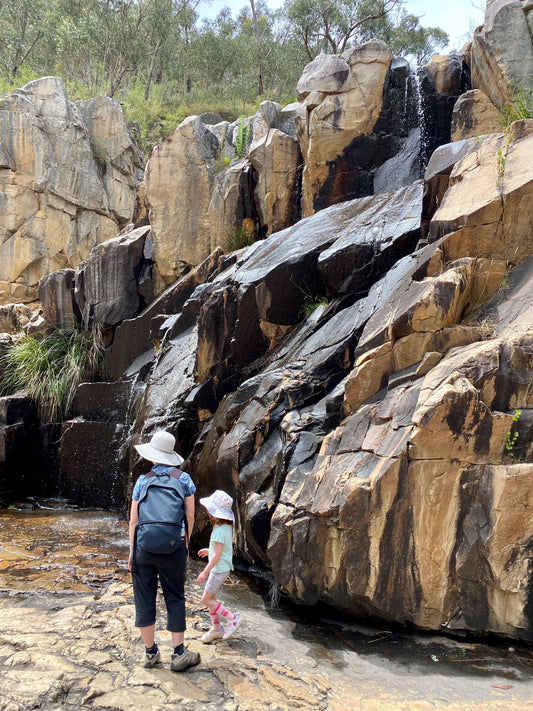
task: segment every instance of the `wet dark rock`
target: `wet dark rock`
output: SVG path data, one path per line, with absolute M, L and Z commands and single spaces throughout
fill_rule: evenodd
M 94 422 L 78 419 L 65 423 L 61 437 L 60 454 L 60 462 L 62 477 L 62 491 L 69 501 L 83 507 L 120 508 L 126 502 L 122 482 L 127 480 L 127 461 L 119 458 L 120 450 L 127 429 L 125 425 L 105 422 Z
M 400 148 L 397 154 L 383 163 L 375 172 L 373 188 L 374 193 L 389 192 L 411 184 L 418 180 L 421 172 L 420 159 L 420 145 L 421 135 L 419 127 L 412 129 Z
M 419 78 L 421 111 L 423 115 L 421 165 L 427 165 L 432 154 L 438 147 L 451 142 L 451 122 L 454 105 L 461 94 L 471 88 L 466 83 L 461 56 L 436 56 L 426 65 L 419 70 Z
M 81 323 L 81 313 L 75 298 L 75 269 L 63 269 L 51 273 L 43 277 L 39 283 L 38 295 L 41 302 L 44 316 L 47 323 L 60 329 L 72 329 Z
M 133 396 L 133 387 L 130 381 L 119 381 L 108 383 L 83 383 L 77 389 L 72 408 L 72 418 L 81 417 L 86 420 L 119 423 L 124 423 L 128 422 L 129 409 L 131 405 Z
M 110 379 L 119 379 L 134 360 L 154 347 L 149 335 L 149 328 L 151 320 L 157 314 L 173 314 L 179 312 L 196 287 L 216 273 L 220 259 L 222 255 L 222 251 L 219 247 L 203 262 L 198 267 L 182 277 L 162 294 L 135 319 L 125 319 L 116 330 L 113 343 L 106 353 L 106 373 Z
M 122 236 L 117 237 L 93 248 L 83 269 L 83 319 L 86 324 L 95 323 L 110 326 L 119 324 L 122 320 L 130 318 L 136 314 L 142 305 L 139 295 L 138 283 L 144 262 L 144 243 L 150 227 L 140 227 Z
M 36 409 L 34 405 L 28 398 L 17 396 L 0 397 L 0 499 L 5 503 L 17 498 L 23 498 L 31 493 L 38 494 L 42 493 L 43 484 L 37 458 L 39 433 Z
M 423 184 L 421 180 L 413 185 L 393 193 L 387 193 L 359 200 L 344 206 L 345 210 L 337 212 L 338 225 L 336 235 L 337 239 L 329 248 L 321 252 L 318 262 L 323 281 L 334 294 L 363 293 L 388 269 L 401 257 L 413 250 L 420 237 L 420 226 Z
M 37 417 L 35 405 L 29 398 L 23 395 L 12 395 L 0 397 L 0 425 L 11 425 L 20 423 L 31 424 L 35 422 Z

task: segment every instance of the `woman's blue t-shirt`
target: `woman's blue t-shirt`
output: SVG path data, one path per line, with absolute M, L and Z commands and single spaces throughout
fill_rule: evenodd
M 184 492 L 186 497 L 192 495 L 196 492 L 196 488 L 189 474 L 183 471 L 178 479 L 184 487 Z M 147 476 L 144 475 L 140 475 L 134 487 L 131 499 L 138 502 L 142 485 Z M 157 474 L 165 474 L 175 468 L 167 465 L 157 464 L 151 469 Z

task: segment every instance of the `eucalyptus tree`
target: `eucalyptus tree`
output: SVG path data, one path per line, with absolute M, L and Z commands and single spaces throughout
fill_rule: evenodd
M 143 68 L 145 82 L 144 101 L 148 99 L 153 81 L 161 84 L 166 73 L 167 79 L 173 77 L 173 70 L 176 66 L 174 59 L 176 54 L 180 54 L 181 45 L 188 47 L 191 43 L 191 33 L 195 32 L 195 28 L 198 18 L 196 10 L 200 0 L 141 0 L 144 6 L 145 20 L 145 32 L 143 38 L 144 47 L 138 60 L 138 66 Z
M 43 20 L 46 13 L 46 0 L 0 0 L 0 66 L 3 74 L 11 83 L 19 76 L 24 63 L 31 61 L 39 43 L 43 40 L 46 30 Z
M 439 49 L 445 47 L 449 41 L 448 33 L 437 27 L 422 27 L 419 23 L 419 18 L 409 14 L 403 14 L 398 24 L 388 26 L 384 32 L 384 38 L 390 46 L 393 53 L 398 56 L 410 56 L 415 60 L 416 64 L 420 65 L 429 60 L 432 55 Z
M 350 44 L 364 39 L 369 27 L 381 21 L 386 21 L 390 14 L 401 9 L 406 0 L 285 0 L 284 11 L 294 32 L 303 43 L 309 59 L 313 59 L 319 52 L 338 53 L 343 52 Z

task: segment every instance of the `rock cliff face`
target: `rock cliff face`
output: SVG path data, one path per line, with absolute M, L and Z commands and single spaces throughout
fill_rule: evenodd
M 531 93 L 533 72 L 533 43 L 531 26 L 533 26 L 533 7 L 528 0 L 487 0 L 484 25 L 475 32 L 473 41 L 471 62 L 473 87 L 481 90 L 499 108 L 516 99 L 521 89 Z
M 129 134 L 119 104 L 108 98 L 93 99 L 75 104 L 69 101 L 61 80 L 49 77 L 31 83 L 0 100 L 0 302 L 20 301 L 30 302 L 36 299 L 39 279 L 57 269 L 74 268 L 87 257 L 92 247 L 114 236 L 132 218 L 136 186 L 143 167 L 141 157 Z
M 110 354 L 115 372 L 121 361 L 131 388 L 127 421 L 135 441 L 161 426 L 174 431 L 202 496 L 221 486 L 235 497 L 237 509 L 237 553 L 250 564 L 267 566 L 291 599 L 306 604 L 322 602 L 354 614 L 372 615 L 433 629 L 472 630 L 532 639 L 530 551 L 533 538 L 533 428 L 532 331 L 533 247 L 529 219 L 533 189 L 530 161 L 533 121 L 513 123 L 509 132 L 442 146 L 432 157 L 424 181 L 394 192 L 361 198 L 328 208 L 235 255 L 215 254 L 196 271 L 184 276 L 138 318 L 122 323 Z M 78 436 L 87 441 L 89 422 L 82 417 L 66 425 L 65 447 L 74 453 Z M 127 348 L 136 329 L 145 334 L 129 359 L 117 356 Z M 92 442 L 104 452 L 108 441 L 98 420 Z M 126 471 L 126 449 L 113 466 Z M 138 473 L 141 463 L 132 459 L 129 468 Z M 157 346 L 156 355 L 146 334 L 150 331 Z M 497 157 L 506 155 L 503 174 Z
M 374 616 L 431 629 L 468 630 L 533 640 L 533 376 L 533 237 L 531 226 L 533 191 L 533 120 L 516 121 L 506 130 L 477 135 L 479 106 L 494 119 L 495 105 L 478 85 L 454 114 L 454 141 L 433 150 L 423 180 L 414 180 L 413 145 L 425 138 L 412 133 L 408 111 L 396 134 L 386 128 L 398 122 L 393 97 L 410 92 L 405 63 L 394 60 L 382 43 L 370 43 L 339 57 L 322 57 L 307 67 L 298 88 L 302 102 L 285 108 L 268 101 L 245 123 L 206 125 L 196 116 L 187 120 L 151 156 L 145 183 L 151 221 L 94 247 L 82 266 L 61 269 L 40 282 L 43 309 L 48 321 L 98 323 L 105 331 L 108 382 L 81 386 L 72 422 L 64 423 L 59 456 L 69 497 L 86 506 L 95 495 L 82 474 L 88 442 L 101 490 L 107 480 L 105 505 L 119 505 L 125 498 L 119 482 L 130 484 L 143 467 L 131 445 L 160 427 L 173 431 L 201 496 L 223 487 L 236 499 L 238 557 L 252 566 L 264 566 L 292 600 L 306 604 L 324 603 L 353 614 Z M 441 114 L 442 125 L 429 132 L 433 149 L 450 130 L 455 99 L 466 88 L 465 67 L 481 61 L 473 48 L 471 58 L 435 58 L 422 71 L 428 114 Z M 503 12 L 526 13 L 528 4 L 499 1 L 489 5 L 484 33 L 489 36 Z M 227 236 L 244 231 L 266 238 L 228 254 Z M 300 163 L 303 156 L 302 208 L 307 217 L 299 220 Z M 7 416 L 2 430 L 6 444 L 15 423 Z M 249 142 L 247 156 L 236 159 L 236 146 Z M 199 512 L 197 540 L 206 532 Z M 97 108 L 81 107 L 84 115 L 96 116 Z M 117 141 L 109 139 L 106 150 L 113 154 Z

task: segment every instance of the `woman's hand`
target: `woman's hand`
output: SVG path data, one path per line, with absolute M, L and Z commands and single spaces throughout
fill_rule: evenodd
M 131 571 L 132 569 L 132 552 L 130 552 L 128 562 L 128 570 Z
M 203 548 L 198 551 L 198 555 L 203 558 L 208 556 L 209 552 L 208 548 Z
M 208 576 L 208 574 L 204 569 L 197 577 L 197 583 L 200 585 L 204 583 Z

